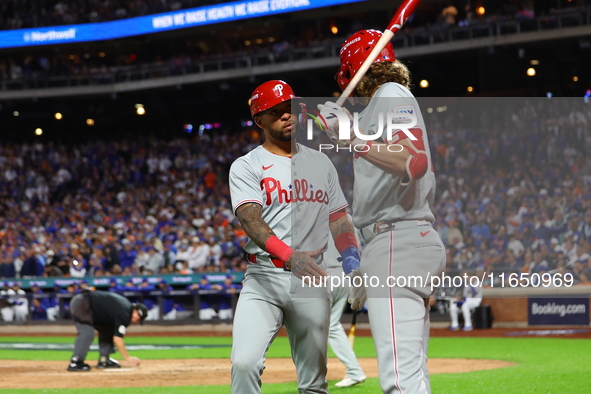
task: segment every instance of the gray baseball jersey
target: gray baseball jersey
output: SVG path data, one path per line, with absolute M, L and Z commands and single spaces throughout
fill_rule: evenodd
M 354 209 L 353 220 L 356 227 L 361 228 L 381 220 L 424 219 L 433 222 L 434 217 L 429 205 L 433 203 L 435 192 L 435 178 L 431 165 L 425 176 L 407 186 L 401 186 L 402 178 L 394 176 L 383 171 L 366 160 L 359 158 L 354 160 L 355 179 L 353 205 Z M 417 101 L 405 87 L 396 83 L 387 83 L 380 87 L 368 105 L 359 115 L 359 127 L 369 135 L 382 134 L 382 142 L 394 143 L 397 141 L 386 141 L 386 135 L 379 128 L 379 118 L 384 119 L 388 113 L 395 112 L 398 122 L 403 123 L 408 121 L 408 111 L 414 111 L 418 120 L 415 128 L 422 129 L 423 140 L 425 144 L 425 151 L 431 161 L 427 136 L 421 112 Z
M 329 235 L 328 229 L 329 215 L 348 206 L 339 184 L 337 172 L 329 158 L 324 154 L 297 143 L 298 152 L 291 158 L 272 153 L 260 146 L 235 161 L 230 168 L 230 190 L 234 213 L 238 207 L 249 202 L 259 203 L 263 208 L 262 218 L 269 226 L 277 237 L 295 250 L 311 251 L 326 247 Z M 247 253 L 262 256 L 268 256 L 267 252 L 258 247 L 254 242 L 250 241 L 243 247 Z M 269 267 L 275 268 L 270 262 Z
M 232 394 L 249 394 L 260 393 L 262 375 L 267 350 L 281 326 L 285 324 L 292 347 L 292 355 L 298 378 L 298 389 L 300 393 L 327 393 L 326 368 L 330 310 L 330 295 L 326 287 L 304 288 L 301 281 L 291 273 L 277 268 L 270 261 L 268 253 L 250 241 L 245 245 L 246 252 L 256 256 L 256 264 L 249 264 L 237 306 L 234 321 L 232 355 Z M 291 158 L 273 154 L 260 146 L 233 162 L 230 172 L 230 190 L 234 211 L 243 204 L 253 202 L 263 206 L 262 217 L 278 238 L 296 250 L 311 251 L 326 247 L 329 237 L 329 214 L 348 206 L 339 185 L 336 169 L 326 155 L 297 144 L 297 153 Z
M 363 158 L 356 158 L 354 162 L 355 177 L 353 211 L 355 227 L 363 228 L 362 233 L 365 243 L 361 255 L 361 273 L 381 280 L 381 286 L 367 288 L 369 320 L 377 354 L 381 388 L 384 393 L 430 393 L 430 384 L 427 366 L 427 352 L 429 333 L 429 309 L 425 303 L 431 292 L 430 281 L 412 281 L 412 277 L 428 278 L 440 274 L 445 266 L 445 255 L 443 243 L 431 224 L 435 220 L 430 208 L 435 192 L 435 178 L 430 161 L 427 173 L 421 178 L 406 185 L 402 184 L 403 178 L 386 173 Z M 417 101 L 407 89 L 397 83 L 387 83 L 379 88 L 367 107 L 359 116 L 361 129 L 372 135 L 381 134 L 383 143 L 395 144 L 398 139 L 388 140 L 384 130 L 379 130 L 379 117 L 387 118 L 387 113 L 394 113 L 398 122 L 405 123 L 415 114 L 418 123 L 410 131 L 422 136 L 425 152 L 430 157 L 427 135 Z M 375 223 L 381 221 L 389 221 L 375 237 L 367 237 L 368 229 L 374 229 Z M 395 278 L 396 286 L 384 285 L 385 278 Z

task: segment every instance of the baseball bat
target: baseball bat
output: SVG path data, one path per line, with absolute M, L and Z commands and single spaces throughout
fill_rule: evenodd
M 382 36 L 378 41 L 372 51 L 341 95 L 336 103 L 341 106 L 350 95 L 379 54 L 391 40 L 394 36 L 402 27 L 410 16 L 415 10 L 421 1 L 422 0 L 404 0 L 396 12 Z
M 349 343 L 352 349 L 353 347 L 354 349 L 354 345 L 356 333 L 356 321 L 358 312 L 357 310 L 353 310 L 353 316 L 351 325 L 350 330 L 348 336 Z

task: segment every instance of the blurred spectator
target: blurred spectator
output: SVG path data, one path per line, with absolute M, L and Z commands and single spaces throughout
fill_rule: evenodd
M 218 314 L 220 320 L 231 320 L 233 317 L 233 298 L 242 287 L 241 285 L 236 284 L 232 283 L 233 277 L 234 276 L 228 275 L 225 278 L 223 283 L 219 284 L 212 285 L 212 288 L 219 290 L 222 292 L 218 297 L 218 303 L 219 307 Z
M 445 27 L 453 27 L 456 23 L 456 18 L 458 14 L 458 10 L 457 9 L 454 5 L 449 2 L 447 2 L 444 8 L 441 13 L 441 15 Z
M 32 320 L 48 320 L 47 309 L 49 306 L 49 298 L 39 298 L 33 297 L 32 299 L 31 312 L 31 316 Z M 43 293 L 38 284 L 33 284 L 30 293 L 39 295 Z
M 13 282 L 4 282 L 2 291 L 0 289 L 0 311 L 2 320 L 6 322 L 10 322 L 14 320 L 14 314 L 15 314 L 13 306 L 13 301 L 12 297 L 15 293 L 12 288 Z
M 212 285 L 209 281 L 206 275 L 202 275 L 198 284 L 197 283 L 187 286 L 187 290 L 198 291 L 200 300 L 199 319 L 202 320 L 211 320 L 212 318 L 218 316 L 214 308 L 216 296 L 211 294 L 205 294 L 199 291 L 200 290 L 205 291 L 214 289 L 221 290 L 221 287 L 218 285 Z
M 11 289 L 13 292 L 13 297 L 11 301 L 14 314 L 14 321 L 26 321 L 28 317 L 29 311 L 29 305 L 28 300 L 26 296 L 26 292 L 20 288 L 20 283 L 14 281 Z

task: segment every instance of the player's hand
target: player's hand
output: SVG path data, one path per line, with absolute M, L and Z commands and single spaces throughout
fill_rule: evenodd
M 354 278 L 357 276 L 361 277 L 362 276 L 359 269 L 355 269 L 349 276 L 351 277 L 351 286 L 349 290 L 349 294 L 348 301 L 350 303 L 353 310 L 362 310 L 363 306 L 367 300 L 367 295 L 365 287 L 363 285 L 362 281 L 356 280 L 358 281 L 354 281 Z M 361 286 L 353 286 L 357 282 L 357 283 L 362 282 Z
M 322 131 L 326 133 L 331 140 L 341 146 L 349 146 L 351 139 L 351 129 L 353 118 L 347 109 L 337 104 L 330 101 L 324 103 L 317 106 L 320 111 L 320 115 L 316 123 Z M 343 140 L 339 139 L 339 117 L 337 113 L 343 113 L 349 121 L 349 126 L 347 130 L 348 139 Z
M 140 359 L 137 357 L 130 356 L 127 360 L 128 362 L 134 366 L 139 366 L 140 364 Z
M 322 248 L 318 249 L 318 250 L 311 252 L 294 251 L 291 256 L 288 262 L 289 268 L 295 276 L 301 279 L 305 276 L 312 278 L 316 278 L 320 279 L 326 277 L 326 273 L 312 258 L 319 256 L 322 252 Z

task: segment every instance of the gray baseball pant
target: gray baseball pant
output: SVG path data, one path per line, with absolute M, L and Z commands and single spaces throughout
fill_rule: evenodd
M 302 292 L 300 280 L 288 273 L 276 271 L 269 274 L 262 272 L 255 275 L 247 275 L 235 311 L 231 360 L 232 394 L 252 394 L 261 393 L 261 376 L 265 367 L 266 354 L 283 323 L 287 329 L 292 355 L 298 378 L 298 390 L 300 394 L 327 394 L 327 351 L 330 309 L 330 296 L 327 288 L 309 289 L 311 293 Z
M 354 352 L 349 343 L 348 338 L 340 321 L 347 301 L 349 288 L 342 286 L 332 290 L 332 303 L 329 338 L 329 344 L 332 350 L 339 359 L 347 368 L 346 376 L 354 380 L 359 380 L 364 379 L 365 375 L 358 361 Z

